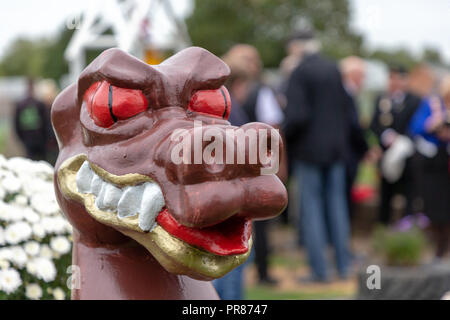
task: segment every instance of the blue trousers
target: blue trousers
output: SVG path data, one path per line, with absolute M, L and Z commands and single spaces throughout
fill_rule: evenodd
M 243 300 L 243 270 L 245 265 L 240 265 L 235 269 L 230 272 L 223 277 L 215 280 L 212 282 L 219 296 L 223 300 Z
M 338 272 L 341 277 L 346 277 L 348 273 L 350 256 L 349 248 L 350 232 L 347 202 L 346 201 L 346 185 L 345 164 L 338 162 L 328 166 L 323 166 L 297 161 L 295 164 L 295 172 L 296 178 L 299 184 L 300 200 L 300 209 L 299 230 L 302 234 L 307 253 L 309 263 L 312 270 L 312 276 L 318 280 L 326 280 L 328 277 L 328 270 L 326 258 L 326 250 L 330 242 L 334 246 L 336 265 Z

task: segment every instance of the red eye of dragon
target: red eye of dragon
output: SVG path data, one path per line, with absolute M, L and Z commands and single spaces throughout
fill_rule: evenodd
M 219 89 L 211 90 L 200 90 L 194 93 L 191 98 L 188 109 L 195 112 L 209 115 L 226 119 L 229 117 L 231 108 L 231 102 L 229 94 L 227 89 L 222 85 Z
M 148 102 L 141 90 L 123 88 L 114 86 L 106 81 L 100 81 L 91 85 L 85 93 L 84 100 L 89 114 L 94 121 L 96 125 L 106 128 L 109 127 L 119 120 L 127 119 L 148 109 Z

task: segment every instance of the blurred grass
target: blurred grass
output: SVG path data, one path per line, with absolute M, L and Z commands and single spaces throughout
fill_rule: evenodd
M 0 154 L 3 154 L 5 150 L 7 141 L 8 133 L 8 128 L 7 124 L 2 121 L 0 123 Z
M 306 265 L 306 261 L 302 258 L 303 257 L 284 254 L 284 255 L 279 254 L 277 255 L 271 255 L 269 258 L 269 265 L 272 266 L 280 266 L 289 269 L 295 270 Z
M 323 289 L 325 291 L 317 292 L 293 291 L 277 291 L 272 288 L 268 287 L 260 286 L 253 286 L 255 287 L 246 288 L 245 295 L 246 299 L 250 300 L 254 299 L 255 300 L 306 300 L 329 299 L 351 299 L 353 295 L 350 295 L 348 292 L 336 290 Z

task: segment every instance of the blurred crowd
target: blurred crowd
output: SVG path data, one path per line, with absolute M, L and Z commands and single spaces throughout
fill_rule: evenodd
M 385 91 L 376 96 L 370 125 L 362 127 L 359 114 L 358 98 L 363 88 L 367 70 L 366 62 L 360 57 L 350 56 L 338 62 L 332 61 L 320 53 L 321 45 L 312 30 L 296 32 L 286 43 L 286 55 L 279 67 L 280 80 L 269 87 L 263 80 L 263 66 L 257 49 L 247 44 L 236 44 L 222 58 L 230 67 L 232 72 L 227 84 L 232 100 L 230 123 L 237 126 L 254 121 L 264 122 L 280 129 L 287 147 L 278 175 L 283 182 L 293 179 L 296 185 L 294 193 L 290 192 L 290 206 L 294 197 L 298 203 L 296 224 L 299 242 L 305 249 L 311 274 L 296 280 L 302 283 L 322 283 L 331 281 L 331 266 L 335 266 L 339 278 L 346 279 L 356 258 L 350 247 L 350 221 L 353 215 L 352 190 L 361 161 L 372 163 L 377 167 L 380 176 L 378 222 L 384 225 L 394 224 L 392 201 L 395 195 L 402 195 L 405 200 L 403 216 L 413 216 L 424 212 L 431 222 L 436 260 L 442 259 L 448 251 L 450 238 L 450 145 L 450 74 L 437 78 L 429 68 L 421 65 L 410 72 L 400 64 L 389 65 L 389 75 Z M 254 259 L 260 284 L 275 285 L 278 281 L 269 274 L 267 261 L 271 242 L 268 238 L 267 222 L 258 221 L 254 223 Z M 241 299 L 243 290 L 243 265 L 213 283 L 222 299 Z M 326 252 L 330 246 L 334 249 L 334 263 L 328 261 Z
M 221 58 L 230 66 L 231 74 L 226 83 L 232 102 L 229 123 L 237 126 L 256 121 L 266 123 L 280 130 L 286 144 L 286 154 L 282 155 L 278 176 L 288 186 L 288 181 L 295 181 L 296 189 L 290 192 L 290 197 L 298 202 L 295 225 L 298 235 L 298 242 L 305 250 L 310 268 L 310 275 L 297 280 L 302 283 L 323 283 L 331 280 L 331 266 L 336 266 L 338 278 L 347 279 L 356 256 L 350 248 L 351 227 L 354 208 L 352 191 L 361 161 L 376 164 L 380 178 L 378 223 L 386 225 L 393 224 L 392 198 L 400 193 L 405 199 L 404 216 L 425 213 L 429 218 L 438 260 L 444 258 L 448 251 L 450 238 L 450 146 L 450 75 L 435 76 L 431 70 L 422 66 L 410 72 L 400 64 L 390 64 L 386 90 L 376 97 L 370 124 L 366 126 L 360 124 L 358 97 L 363 89 L 367 68 L 366 62 L 360 57 L 350 56 L 338 62 L 332 61 L 321 54 L 321 44 L 312 30 L 294 33 L 286 44 L 286 56 L 280 64 L 278 81 L 269 85 L 263 79 L 263 66 L 258 50 L 248 44 L 236 44 Z M 58 147 L 50 122 L 50 108 L 56 93 L 55 87 L 48 83 L 36 88 L 33 80 L 29 78 L 27 94 L 16 106 L 14 121 L 15 132 L 25 147 L 27 157 L 36 160 L 46 160 L 54 165 Z M 256 221 L 253 226 L 254 236 L 254 248 L 252 258 L 257 267 L 259 284 L 276 285 L 277 281 L 268 271 L 268 258 L 271 242 L 268 236 L 268 221 Z M 222 299 L 242 299 L 244 264 L 213 283 Z M 328 261 L 326 252 L 329 246 L 333 247 L 335 263 Z M 281 215 L 286 221 L 287 210 Z

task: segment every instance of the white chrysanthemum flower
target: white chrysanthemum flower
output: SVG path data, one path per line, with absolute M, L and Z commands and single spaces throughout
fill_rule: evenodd
M 37 271 L 35 261 L 33 260 L 29 260 L 26 264 L 26 271 L 31 275 L 35 276 L 37 275 Z
M 13 202 L 18 205 L 21 206 L 26 206 L 28 203 L 28 198 L 24 195 L 20 194 L 15 197 Z
M 6 241 L 5 240 L 4 235 L 4 231 L 2 227 L 0 225 L 0 245 L 4 245 Z
M 53 257 L 53 253 L 51 249 L 48 245 L 44 244 L 42 246 L 41 244 L 40 257 L 42 257 L 48 259 L 52 259 Z
M 71 246 L 70 242 L 66 237 L 62 236 L 58 236 L 53 238 L 50 240 L 50 247 L 55 251 L 60 254 L 65 254 L 69 252 L 70 252 Z
M 46 233 L 49 234 L 53 233 L 56 234 L 63 234 L 67 232 L 67 224 L 65 219 L 61 216 L 52 216 L 50 217 L 46 216 L 42 218 L 40 222 Z
M 58 213 L 59 209 L 59 207 L 54 196 L 54 192 L 52 188 L 51 193 L 45 193 L 41 192 L 37 194 L 34 194 L 31 198 L 31 207 L 35 210 L 44 215 L 50 215 Z
M 46 232 L 44 228 L 41 223 L 36 223 L 32 225 L 32 229 L 33 235 L 40 239 L 44 238 L 46 236 Z
M 10 265 L 9 261 L 4 259 L 0 259 L 0 270 L 8 269 L 10 266 Z
M 1 184 L 4 189 L 5 189 L 7 193 L 15 193 L 19 192 L 22 186 L 21 182 L 18 178 L 11 174 L 10 174 L 3 178 L 2 179 Z
M 16 205 L 10 205 L 8 209 L 9 211 L 9 220 L 12 221 L 21 221 L 23 218 L 23 208 L 19 207 Z
M 66 231 L 66 220 L 61 216 L 56 216 L 52 218 L 53 222 L 53 224 L 52 231 L 57 234 L 64 234 Z
M 65 293 L 63 289 L 59 287 L 58 287 L 54 289 L 53 289 L 52 293 L 56 301 L 57 300 L 64 300 L 65 298 Z
M 21 285 L 22 283 L 22 279 L 21 281 L 20 275 L 17 270 L 11 268 L 3 270 L 0 270 L 0 289 L 8 294 L 10 294 L 17 290 Z
M 43 294 L 41 287 L 37 284 L 33 283 L 26 286 L 26 290 L 25 293 L 26 297 L 32 300 L 39 300 L 42 296 L 42 292 Z
M 0 200 L 4 199 L 6 195 L 6 192 L 2 186 L 0 184 Z
M 10 209 L 9 211 L 10 206 L 2 201 L 0 201 L 0 221 L 4 221 L 6 222 L 10 221 Z
M 34 262 L 36 270 L 36 276 L 40 279 L 46 281 L 44 282 L 49 282 L 54 280 L 56 276 L 56 269 L 54 263 L 49 259 L 41 257 L 39 257 L 34 259 Z
M 53 217 L 42 217 L 41 222 L 41 224 L 47 234 L 50 233 L 54 233 L 54 221 Z
M 29 241 L 24 245 L 24 249 L 27 254 L 31 256 L 37 256 L 40 252 L 40 244 L 36 241 Z
M 65 222 L 65 231 L 70 234 L 72 234 L 73 230 L 73 228 L 71 224 L 65 219 L 64 218 Z
M 12 253 L 10 248 L 4 247 L 5 248 L 0 248 L 0 260 L 2 259 L 6 260 L 10 260 L 12 256 Z
M 32 224 L 34 224 L 40 221 L 40 217 L 38 213 L 37 213 L 32 209 L 28 207 L 25 207 L 23 211 L 23 216 L 25 220 Z
M 6 157 L 5 159 L 4 155 L 0 154 L 0 168 L 7 167 L 7 162 L 8 164 Z
M 53 199 L 55 198 L 50 195 L 55 193 L 54 192 L 54 188 L 53 183 L 52 181 L 45 181 L 39 178 L 29 175 L 31 176 L 21 176 L 23 193 L 24 194 L 30 198 L 37 194 L 49 194 L 48 198 Z
M 15 222 L 6 227 L 4 236 L 7 243 L 13 244 L 17 244 L 22 241 L 28 240 L 31 236 L 32 230 L 28 223 L 24 222 Z
M 26 254 L 23 248 L 19 246 L 15 246 L 10 248 L 11 252 L 11 257 L 10 261 L 14 263 L 16 265 L 21 268 L 25 265 L 28 259 Z

